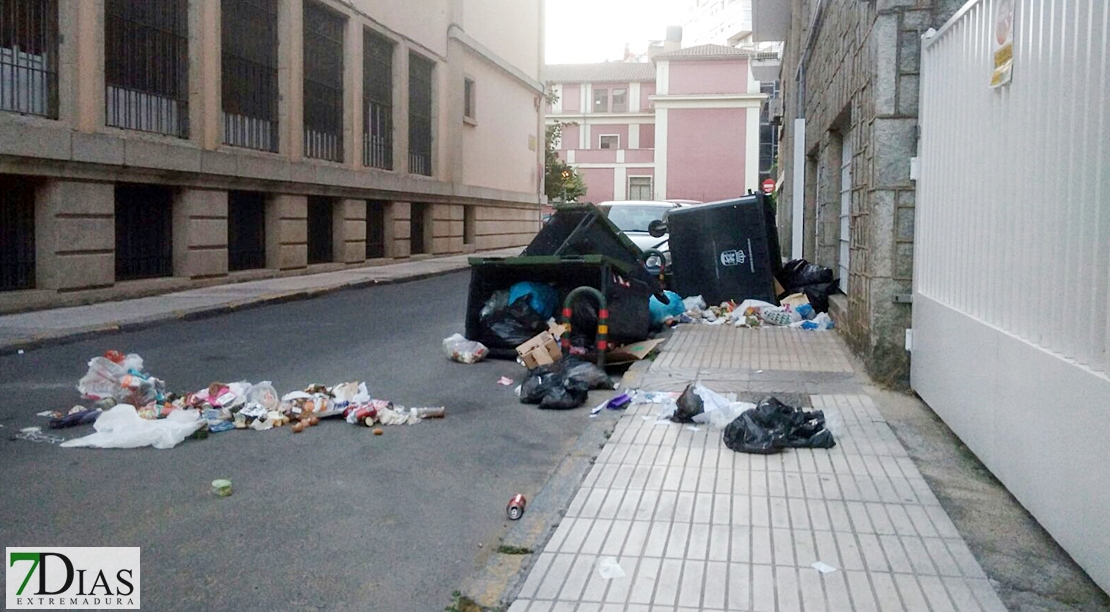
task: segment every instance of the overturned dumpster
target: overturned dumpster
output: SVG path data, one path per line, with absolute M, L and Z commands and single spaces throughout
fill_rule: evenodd
M 710 305 L 732 300 L 754 299 L 775 303 L 774 276 L 782 266 L 774 212 L 769 200 L 761 193 L 744 197 L 677 209 L 670 213 L 666 226 L 658 231 L 668 231 L 673 271 L 673 289 L 682 296 L 701 295 Z
M 650 324 L 649 299 L 651 295 L 663 295 L 658 280 L 645 269 L 642 252 L 593 205 L 577 205 L 559 208 L 521 256 L 504 258 L 470 258 L 471 276 L 466 317 L 466 338 L 481 342 L 489 349 L 491 358 L 516 358 L 520 338 L 528 338 L 546 329 L 548 318 L 563 314 L 560 307 L 572 292 L 581 287 L 589 287 L 600 292 L 605 304 L 598 304 L 594 296 L 579 296 L 571 306 L 571 338 L 575 346 L 591 349 L 596 345 L 600 310 L 608 310 L 607 340 L 613 344 L 637 342 L 648 338 Z M 522 293 L 519 286 L 548 286 L 555 297 L 556 308 L 549 312 L 544 308 L 550 300 L 540 299 L 534 293 L 508 300 Z

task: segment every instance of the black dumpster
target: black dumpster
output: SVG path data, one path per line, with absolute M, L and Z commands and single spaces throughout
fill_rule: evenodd
M 761 193 L 740 198 L 680 208 L 672 211 L 668 217 L 669 242 L 672 259 L 674 291 L 685 297 L 701 294 L 709 305 L 731 300 L 756 299 L 776 303 L 773 285 L 774 273 L 782 266 L 774 213 L 769 200 Z
M 558 319 L 564 297 L 575 288 L 585 286 L 596 288 L 606 296 L 609 313 L 609 339 L 611 344 L 618 345 L 644 340 L 648 337 L 650 324 L 649 299 L 658 285 L 635 278 L 637 269 L 613 258 L 601 255 L 570 256 L 528 256 L 504 258 L 470 258 L 471 275 L 466 316 L 466 338 L 484 343 L 490 350 L 490 356 L 500 358 L 516 358 L 515 345 L 509 346 L 486 334 L 481 319 L 481 310 L 496 292 L 506 290 L 516 283 L 526 281 L 552 284 L 557 290 L 560 302 L 555 314 Z M 593 345 L 591 339 L 584 348 L 591 349 Z M 579 330 L 589 332 L 591 338 L 596 330 Z
M 549 283 L 556 288 L 559 298 L 558 319 L 563 299 L 576 287 L 587 286 L 600 290 L 606 298 L 609 315 L 609 343 L 616 345 L 644 340 L 648 336 L 650 323 L 649 296 L 663 294 L 658 281 L 643 265 L 642 252 L 594 205 L 560 206 L 520 256 L 508 258 L 474 258 L 470 260 L 472 273 L 466 319 L 466 335 L 468 339 L 481 341 L 489 348 L 492 357 L 515 358 L 515 348 L 484 333 L 480 312 L 495 292 L 509 289 L 514 283 L 526 281 Z M 574 327 L 576 334 L 588 331 L 576 320 Z M 589 329 L 589 335 L 594 335 L 597 329 Z M 585 348 L 593 348 L 590 340 Z M 581 300 L 592 302 L 588 297 Z

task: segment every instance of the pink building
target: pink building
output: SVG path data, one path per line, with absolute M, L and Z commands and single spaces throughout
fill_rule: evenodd
M 749 68 L 749 51 L 717 45 L 704 45 L 657 54 L 651 61 L 547 66 L 544 77 L 560 100 L 548 108 L 547 123 L 566 123 L 559 148 L 559 156 L 578 169 L 588 188 L 585 201 L 680 199 L 710 201 L 739 196 L 758 187 L 759 117 L 764 97 Z

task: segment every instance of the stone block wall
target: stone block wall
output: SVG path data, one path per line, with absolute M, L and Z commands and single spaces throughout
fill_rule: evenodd
M 816 0 L 792 0 L 792 26 L 784 54 L 784 74 L 793 76 L 800 60 L 805 56 L 804 87 L 792 78 L 784 83 L 785 132 L 781 149 L 786 168 L 780 222 L 784 237 L 789 234 L 794 172 L 805 172 L 805 218 L 803 254 L 811 260 L 836 270 L 840 257 L 841 146 L 845 137 L 851 139 L 853 157 L 851 162 L 850 255 L 847 304 L 838 322 L 843 335 L 877 381 L 899 388 L 908 384 L 909 355 L 904 349 L 904 331 L 910 324 L 911 305 L 895 302 L 895 296 L 912 293 L 914 184 L 910 177 L 910 160 L 916 152 L 921 36 L 929 27 L 938 27 L 955 11 L 953 0 L 833 0 L 826 2 L 808 53 L 804 52 Z M 804 138 L 810 168 L 792 168 L 794 138 Z M 799 116 L 799 96 L 806 122 L 805 134 L 793 134 L 794 119 Z

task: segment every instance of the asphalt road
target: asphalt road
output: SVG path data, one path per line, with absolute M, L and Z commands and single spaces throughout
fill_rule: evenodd
M 145 610 L 340 610 L 422 612 L 442 610 L 457 587 L 484 562 L 508 527 L 504 506 L 514 493 L 535 494 L 587 424 L 587 406 L 568 412 L 545 412 L 518 403 L 512 388 L 496 384 L 503 374 L 521 382 L 524 371 L 515 362 L 489 361 L 470 366 L 451 362 L 441 354 L 441 339 L 462 329 L 469 273 L 460 273 L 416 282 L 343 292 L 316 299 L 260 308 L 0 357 L 0 546 L 141 546 L 142 605 Z M 327 421 L 296 436 L 287 428 L 265 432 L 231 431 L 166 450 L 68 449 L 11 438 L 21 427 L 47 424 L 36 412 L 68 409 L 80 399 L 75 387 L 89 358 L 113 348 L 142 355 L 148 371 L 165 380 L 171 390 L 197 390 L 214 381 L 271 380 L 281 393 L 318 383 L 366 380 L 373 395 L 408 405 L 445 405 L 447 419 L 387 429 L 382 437 L 341 421 Z M 217 478 L 231 478 L 235 494 L 227 499 L 210 496 L 210 482 Z M 92 431 L 85 427 L 64 432 L 70 438 Z

